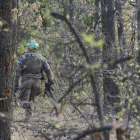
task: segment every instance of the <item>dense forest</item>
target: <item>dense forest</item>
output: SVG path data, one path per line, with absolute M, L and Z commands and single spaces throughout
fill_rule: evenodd
M 140 105 L 140 33 L 140 0 L 9 0 L 0 0 L 0 140 L 27 140 L 31 139 L 44 140 L 117 140 L 140 140 Z M 26 45 L 31 40 L 36 40 L 40 46 L 38 52 L 46 58 L 53 72 L 55 83 L 53 86 L 54 91 L 52 91 L 53 97 L 49 95 L 44 95 L 44 83 L 47 79 L 42 82 L 42 92 L 35 101 L 34 106 L 34 113 L 30 121 L 24 123 L 24 110 L 20 107 L 19 102 L 18 95 L 20 91 L 14 92 L 14 86 L 15 70 L 20 56 L 28 51 Z

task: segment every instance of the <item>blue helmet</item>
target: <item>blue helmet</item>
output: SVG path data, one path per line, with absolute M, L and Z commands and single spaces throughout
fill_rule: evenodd
M 39 45 L 36 41 L 32 40 L 29 42 L 28 42 L 26 46 L 29 47 L 34 48 L 38 48 L 39 46 Z

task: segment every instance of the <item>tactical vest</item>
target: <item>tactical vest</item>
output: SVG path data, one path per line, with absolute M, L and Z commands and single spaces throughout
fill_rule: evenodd
M 41 60 L 42 55 L 35 53 L 25 53 L 26 58 L 24 62 L 23 63 L 23 68 L 22 75 L 27 74 L 41 74 L 42 73 L 42 69 L 43 63 L 42 58 Z

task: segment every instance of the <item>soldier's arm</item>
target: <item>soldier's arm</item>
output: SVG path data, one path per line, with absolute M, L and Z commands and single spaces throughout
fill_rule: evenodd
M 53 74 L 51 69 L 47 61 L 46 62 L 46 58 L 45 60 L 44 58 L 43 69 L 47 76 L 48 80 L 48 82 L 51 82 L 49 83 L 54 84 L 53 78 Z

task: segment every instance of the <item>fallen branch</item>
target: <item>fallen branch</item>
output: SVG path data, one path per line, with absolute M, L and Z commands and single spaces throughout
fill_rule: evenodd
M 106 130 L 110 131 L 113 127 L 112 125 L 108 125 L 110 126 L 105 126 L 98 128 L 90 130 L 86 130 L 82 132 L 79 136 L 76 137 L 72 140 L 78 140 L 86 136 L 87 135 L 98 132 L 102 132 Z

